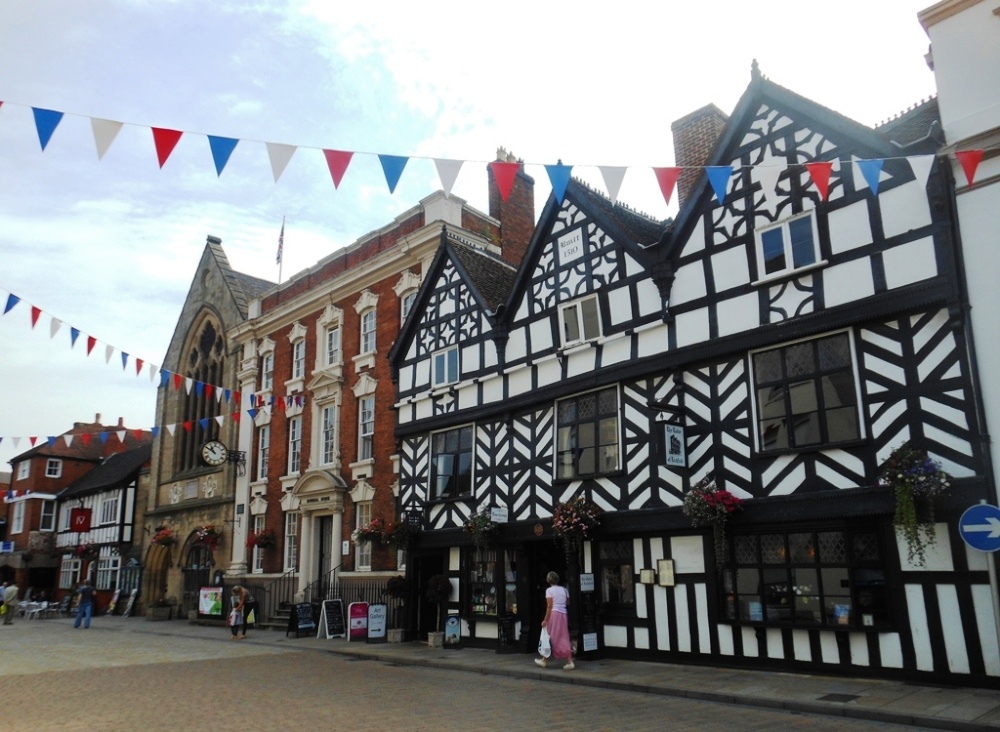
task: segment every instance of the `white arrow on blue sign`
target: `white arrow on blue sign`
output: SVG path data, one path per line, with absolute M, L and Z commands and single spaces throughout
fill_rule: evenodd
M 959 521 L 959 530 L 963 539 L 971 548 L 985 552 L 994 552 L 1000 550 L 1000 508 L 989 504 L 980 504 L 968 508 L 962 515 Z

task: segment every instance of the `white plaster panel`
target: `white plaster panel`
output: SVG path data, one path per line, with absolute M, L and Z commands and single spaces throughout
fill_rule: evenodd
M 808 662 L 812 660 L 810 645 L 810 639 L 809 632 L 805 630 L 793 630 L 792 635 L 793 652 L 795 660 Z
M 704 583 L 698 583 L 694 587 L 696 610 L 696 616 L 695 621 L 698 625 L 698 631 L 699 649 L 701 653 L 707 654 L 711 654 L 711 632 L 708 609 L 707 588 Z
M 705 308 L 700 308 L 694 311 L 678 315 L 675 322 L 677 346 L 680 347 L 705 342 L 709 336 L 708 313 Z
M 988 571 L 988 566 L 987 559 L 990 554 L 973 549 L 965 544 L 965 552 L 969 570 L 973 572 L 978 571 Z
M 657 645 L 658 650 L 667 651 L 671 650 L 669 633 L 670 627 L 670 617 L 667 602 L 667 588 L 656 586 L 654 589 L 654 620 L 656 629 Z
M 533 353 L 538 353 L 549 349 L 553 346 L 551 324 L 549 318 L 541 318 L 543 319 L 532 322 L 529 327 L 531 348 Z
M 981 646 L 985 649 L 996 649 L 1000 640 L 997 636 L 997 629 L 994 620 L 991 590 L 989 584 L 978 584 L 971 587 L 974 611 Z M 1000 653 L 983 653 L 985 673 L 990 676 L 1000 676 Z M 985 553 L 980 553 L 985 558 Z
M 824 298 L 826 307 L 832 307 L 870 297 L 874 294 L 874 285 L 870 261 L 868 257 L 863 258 L 828 267 L 822 272 Z
M 479 406 L 480 402 L 478 390 L 476 384 L 468 384 L 458 389 L 458 409 L 463 410 Z
M 526 356 L 526 333 L 522 326 L 511 331 L 506 348 L 506 356 L 508 361 L 518 361 Z
M 960 620 L 961 616 L 960 608 L 955 585 L 937 585 L 937 591 L 940 615 L 943 620 L 941 629 L 944 639 L 949 670 L 953 673 L 969 674 L 970 669 L 963 625 Z
M 866 635 L 861 633 L 853 633 L 849 635 L 850 659 L 852 665 L 867 667 L 870 665 L 870 660 Z
M 576 350 L 567 356 L 567 376 L 571 377 L 592 372 L 595 368 L 596 360 L 596 349 L 592 347 Z
M 650 647 L 649 632 L 647 628 L 641 627 L 636 627 L 634 630 L 634 647 L 637 649 L 648 650 Z
M 687 596 L 688 590 L 687 585 L 681 584 L 674 587 L 674 604 L 676 611 L 676 618 L 675 623 L 678 641 L 678 646 L 677 650 L 683 652 L 691 652 L 692 648 L 691 642 L 692 638 L 691 620 L 689 614 Z
M 928 628 L 928 624 L 922 586 L 909 584 L 904 587 L 909 618 L 909 622 L 916 659 L 916 666 L 919 671 L 933 671 L 933 657 Z
M 483 384 L 483 393 L 484 401 L 488 403 L 497 402 L 503 398 L 502 379 L 491 379 Z
M 871 244 L 873 240 L 867 202 L 862 200 L 843 208 L 832 211 L 828 214 L 831 252 L 835 255 L 863 246 Z
M 496 348 L 493 342 L 491 341 L 486 343 L 484 349 L 484 359 L 483 368 L 493 368 L 498 364 L 498 360 Z
M 839 665 L 840 661 L 839 649 L 835 633 L 826 631 L 822 631 L 819 637 L 821 653 L 823 663 Z
M 634 316 L 632 312 L 631 299 L 631 289 L 627 287 L 622 286 L 609 290 L 607 293 L 611 325 L 616 326 L 631 322 Z
M 430 382 L 430 359 L 426 359 L 415 363 L 414 384 L 414 388 L 425 388 L 429 386 Z
M 717 306 L 717 313 L 718 335 L 722 337 L 751 330 L 760 326 L 760 316 L 758 296 L 756 293 L 748 293 L 740 296 L 721 300 Z
M 671 556 L 674 560 L 675 575 L 690 573 L 705 573 L 705 568 L 703 540 L 701 536 L 676 536 L 670 538 Z
M 536 364 L 536 374 L 538 382 L 538 386 L 540 387 L 557 383 L 561 380 L 561 369 L 557 359 L 553 358 L 540 361 Z M 587 349 L 592 352 L 594 349 Z
M 766 647 L 767 657 L 773 659 L 784 659 L 784 654 L 783 639 L 781 629 L 770 628 L 766 630 Z
M 408 391 L 414 388 L 413 380 L 414 376 L 414 369 L 412 365 L 408 365 L 400 368 L 399 373 L 399 391 Z
M 932 237 L 927 237 L 890 248 L 883 253 L 886 281 L 888 288 L 896 288 L 935 277 L 938 273 L 933 241 Z
M 481 368 L 480 357 L 480 348 L 478 343 L 472 345 L 463 347 L 461 350 L 460 362 L 461 370 L 466 373 L 472 373 L 477 371 Z
M 692 300 L 704 297 L 707 293 L 703 266 L 700 260 L 680 267 L 676 275 L 670 294 L 670 303 L 674 305 L 685 303 Z
M 611 647 L 626 648 L 628 644 L 627 635 L 627 628 L 620 626 L 607 625 L 603 626 L 605 647 Z
M 637 352 L 639 357 L 657 354 L 667 350 L 669 333 L 668 328 L 665 324 L 658 327 L 642 331 L 636 334 L 637 344 Z
M 606 367 L 613 364 L 624 362 L 629 360 L 631 356 L 631 337 L 626 336 L 622 337 L 616 337 L 604 343 L 600 349 L 602 367 Z
M 741 627 L 740 630 L 742 636 L 743 656 L 749 658 L 757 658 L 759 655 L 759 649 L 755 629 L 751 627 Z
M 646 316 L 657 314 L 662 311 L 662 297 L 658 288 L 652 278 L 645 278 L 635 284 L 639 315 Z
M 414 411 L 414 420 L 419 420 L 426 419 L 433 416 L 433 406 L 431 401 L 427 399 L 424 399 L 416 403 Z
M 528 392 L 531 388 L 531 367 L 521 367 L 509 373 L 508 380 L 508 391 L 511 398 Z
M 885 633 L 879 635 L 879 644 L 881 661 L 882 667 L 893 668 L 903 668 L 903 657 L 900 637 L 898 633 Z
M 719 625 L 717 628 L 717 634 L 718 638 L 720 655 L 727 656 L 732 656 L 735 654 L 734 633 L 735 627 L 727 625 Z
M 690 235 L 681 248 L 681 251 L 685 254 L 689 254 L 701 251 L 705 248 L 706 244 L 704 225 L 703 220 L 700 220 L 693 228 Z
M 476 631 L 475 638 L 492 639 L 498 639 L 498 634 L 499 624 L 495 623 L 488 623 L 480 622 L 475 624 Z
M 916 180 L 900 186 L 879 192 L 878 201 L 880 205 L 884 235 L 888 238 L 931 224 L 930 208 L 924 187 Z
M 747 249 L 743 247 L 734 247 L 715 254 L 711 259 L 711 263 L 716 293 L 722 293 L 726 290 L 744 285 L 749 282 L 750 276 L 747 260 Z
M 448 562 L 449 571 L 458 571 L 461 567 L 461 550 L 457 547 L 452 547 L 449 549 Z M 453 578 L 451 581 L 452 585 L 452 593 L 449 599 L 457 597 L 457 581 L 459 580 Z

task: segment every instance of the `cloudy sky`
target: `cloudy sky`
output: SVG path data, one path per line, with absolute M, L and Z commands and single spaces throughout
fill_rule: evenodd
M 276 245 L 283 216 L 286 220 L 283 280 L 395 217 L 441 186 L 432 159 L 467 160 L 452 192 L 487 210 L 485 165 L 502 145 L 524 160 L 537 183 L 539 212 L 550 188 L 542 165 L 562 159 L 577 175 L 603 189 L 597 165 L 630 166 L 618 199 L 658 218 L 670 216 L 648 167 L 674 164 L 670 122 L 710 102 L 730 113 L 749 82 L 752 59 L 774 81 L 865 124 L 876 125 L 934 93 L 934 80 L 923 59 L 929 43 L 915 15 L 932 0 L 814 2 L 763 0 L 758 2 L 654 3 L 625 0 L 608 5 L 526 2 L 493 3 L 488 14 L 469 2 L 392 2 L 128 0 L 0 0 L 0 306 L 11 292 L 23 300 L 0 321 L 0 467 L 29 447 L 27 436 L 57 435 L 100 412 L 105 423 L 146 429 L 154 425 L 155 384 L 121 365 L 120 352 L 160 365 L 208 234 L 219 236 L 232 265 L 240 271 L 277 282 Z M 91 126 L 92 117 L 126 123 L 99 162 Z M 240 139 L 221 177 L 216 174 L 206 134 Z M 334 189 L 322 148 L 356 151 L 339 189 Z M 185 133 L 161 170 L 150 127 L 171 128 Z M 43 153 L 31 107 L 65 112 Z M 395 191 L 390 195 L 377 154 L 411 156 Z M 299 147 L 276 184 L 265 144 L 271 142 Z M 70 349 L 70 326 L 100 341 L 88 358 L 83 340 Z M 31 329 L 31 304 L 43 312 Z M 63 324 L 52 338 L 52 317 Z

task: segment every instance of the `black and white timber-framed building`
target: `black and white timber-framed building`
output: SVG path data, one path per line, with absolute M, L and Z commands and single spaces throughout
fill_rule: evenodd
M 707 166 L 733 166 L 722 202 L 705 176 L 690 189 L 674 222 L 655 222 L 571 180 L 561 203 L 550 197 L 518 271 L 446 233 L 391 356 L 397 381 L 400 505 L 423 526 L 412 545 L 408 572 L 420 595 L 430 575 L 448 573 L 454 587 L 448 611 L 461 617 L 463 642 L 533 652 L 542 615 L 545 572 L 564 571 L 574 599 L 572 625 L 585 652 L 636 659 L 929 680 L 993 687 L 1000 685 L 1000 664 L 985 554 L 967 549 L 956 530 L 961 510 L 993 495 L 967 315 L 950 167 L 935 159 L 934 100 L 875 131 L 770 82 L 754 70 L 753 80 L 725 125 Z M 936 542 L 918 567 L 894 532 L 892 494 L 876 482 L 881 462 L 906 439 L 922 445 L 956 479 L 937 507 Z M 745 502 L 729 523 L 725 557 L 716 557 L 710 530 L 693 528 L 680 509 L 689 487 L 708 474 Z M 555 505 L 582 494 L 603 508 L 600 527 L 573 567 L 554 541 L 551 518 Z M 471 515 L 493 509 L 506 520 L 487 549 L 476 548 L 462 526 Z M 834 162 L 825 200 L 803 164 Z M 853 163 L 883 159 L 876 196 Z M 434 629 L 433 611 L 422 603 L 411 628 L 419 633 Z

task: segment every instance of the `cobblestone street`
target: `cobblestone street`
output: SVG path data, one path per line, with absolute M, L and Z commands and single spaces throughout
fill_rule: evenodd
M 246 641 L 230 641 L 226 629 L 194 628 L 186 624 L 98 618 L 90 630 L 74 630 L 69 620 L 23 621 L 1 629 L 3 716 L 12 730 L 76 732 L 163 732 L 194 727 L 232 729 L 247 732 L 308 728 L 336 730 L 377 729 L 420 730 L 609 730 L 702 730 L 726 728 L 736 730 L 903 730 L 895 725 L 687 700 L 654 695 L 435 668 L 400 666 L 373 658 L 368 660 L 331 653 L 305 639 L 286 641 L 280 633 L 252 633 Z

